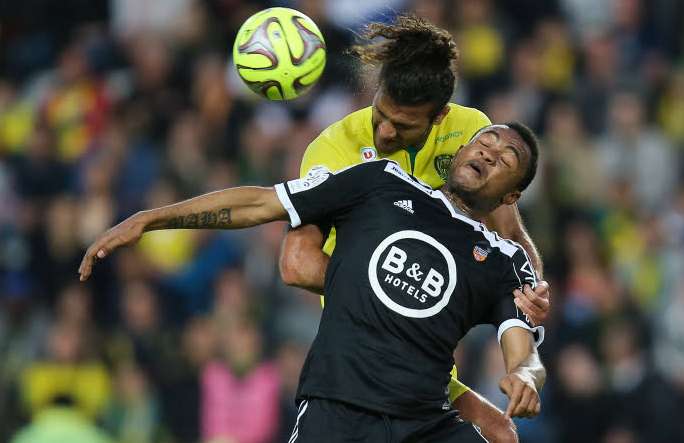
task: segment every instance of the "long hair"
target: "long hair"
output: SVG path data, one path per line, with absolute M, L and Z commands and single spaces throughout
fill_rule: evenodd
M 450 33 L 415 15 L 399 15 L 393 24 L 375 23 L 369 24 L 361 35 L 364 42 L 351 48 L 351 52 L 358 57 L 363 64 L 380 67 L 379 84 L 390 97 L 400 105 L 414 105 L 428 103 L 435 103 L 435 114 L 444 107 L 453 93 L 456 80 L 456 66 L 459 56 L 459 51 Z

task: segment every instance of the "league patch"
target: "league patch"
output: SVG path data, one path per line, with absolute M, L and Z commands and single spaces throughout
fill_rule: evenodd
M 438 174 L 442 180 L 446 181 L 448 176 L 449 170 L 453 156 L 449 154 L 443 154 L 435 157 L 434 162 L 434 166 Z
M 315 166 L 308 171 L 305 177 L 286 182 L 291 195 L 294 194 L 311 189 L 319 185 L 328 179 L 332 174 L 329 169 L 324 166 Z
M 378 156 L 377 157 L 377 152 L 375 148 L 371 147 L 364 147 L 362 148 L 361 149 L 361 158 L 362 162 L 366 162 L 376 160 Z

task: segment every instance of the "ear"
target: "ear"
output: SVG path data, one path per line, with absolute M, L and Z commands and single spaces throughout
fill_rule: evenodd
M 521 196 L 521 192 L 517 190 L 511 192 L 504 195 L 501 201 L 502 204 L 510 205 L 514 204 L 518 201 Z
M 433 126 L 441 123 L 442 121 L 450 111 L 450 107 L 446 104 L 434 118 L 432 122 Z

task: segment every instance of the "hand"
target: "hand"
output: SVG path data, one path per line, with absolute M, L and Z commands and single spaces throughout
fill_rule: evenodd
M 138 241 L 144 232 L 145 224 L 139 215 L 135 215 L 125 220 L 107 231 L 98 238 L 87 250 L 79 267 L 80 281 L 86 281 L 91 274 L 93 265 L 97 259 L 103 259 L 115 249 L 121 246 L 132 244 Z
M 550 311 L 550 301 L 549 286 L 546 281 L 541 281 L 533 291 L 529 285 L 524 285 L 523 291 L 517 289 L 513 292 L 515 305 L 522 310 L 528 317 L 533 326 L 543 324 L 546 320 Z
M 505 417 L 532 417 L 538 415 L 541 409 L 540 398 L 531 375 L 512 372 L 501 379 L 499 386 L 502 392 L 509 397 L 509 403 L 505 413 Z

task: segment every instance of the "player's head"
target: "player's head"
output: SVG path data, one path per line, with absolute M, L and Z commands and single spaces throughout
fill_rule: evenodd
M 447 103 L 453 93 L 456 79 L 455 65 L 459 55 L 455 42 L 449 33 L 414 15 L 401 15 L 393 24 L 371 23 L 363 35 L 368 41 L 381 38 L 380 42 L 356 46 L 352 49 L 364 63 L 379 67 L 378 88 L 373 101 L 374 146 L 382 153 L 388 154 L 409 146 L 421 148 L 429 133 L 432 125 L 440 123 L 449 110 Z
M 447 190 L 461 199 L 471 208 L 480 212 L 487 213 L 502 204 L 513 204 L 518 200 L 521 194 L 531 183 L 536 173 L 539 153 L 538 141 L 532 130 L 517 121 L 500 125 L 491 125 L 483 128 L 473 136 L 470 142 L 459 150 L 453 159 L 447 185 Z

